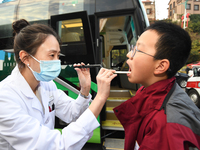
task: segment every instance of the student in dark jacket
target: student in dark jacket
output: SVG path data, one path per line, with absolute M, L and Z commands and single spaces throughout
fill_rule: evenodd
M 122 124 L 125 130 L 125 150 L 133 150 L 137 141 L 140 150 L 188 150 L 191 148 L 196 148 L 200 149 L 200 111 L 191 100 L 188 96 L 176 83 L 174 75 L 186 62 L 191 50 L 191 40 L 189 34 L 179 26 L 170 23 L 160 22 L 156 22 L 156 23 L 148 27 L 144 33 L 139 38 L 136 44 L 127 55 L 128 58 L 127 63 L 129 66 L 129 70 L 131 73 L 127 74 L 128 80 L 132 83 L 138 83 L 143 85 L 137 92 L 135 96 L 113 109 L 116 115 Z

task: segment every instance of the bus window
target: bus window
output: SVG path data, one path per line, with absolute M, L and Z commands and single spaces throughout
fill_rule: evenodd
M 61 37 L 62 43 L 71 42 L 81 41 L 84 42 L 84 37 L 83 24 L 81 19 L 71 19 L 73 20 L 69 20 L 59 21 L 58 23 L 60 27 L 59 26 L 58 32 L 59 36 Z
M 0 25 L 0 38 L 3 38 L 12 37 L 12 27 L 11 25 L 14 20 L 14 17 L 16 1 L 12 1 L 14 2 L 4 3 L 0 3 L 0 12 L 1 16 Z M 4 1 L 3 1 L 1 2 L 6 2 Z
M 111 52 L 111 68 L 115 68 L 115 70 L 120 70 L 120 69 L 124 63 L 126 59 L 126 55 L 128 52 L 126 45 L 121 45 L 123 46 L 114 46 Z
M 75 18 L 77 19 L 72 19 L 57 21 L 56 26 L 57 24 L 57 30 L 58 34 L 61 38 L 62 44 L 61 51 L 66 55 L 86 55 L 87 53 L 86 45 L 85 42 L 83 25 L 82 20 L 81 18 Z
M 95 63 L 95 59 L 93 43 L 92 38 L 92 33 L 90 28 L 89 19 L 86 11 L 82 11 L 82 12 L 71 13 L 67 14 L 63 14 L 59 15 L 51 16 L 51 26 L 54 28 L 61 38 L 62 42 L 61 49 L 61 53 L 65 55 L 65 56 L 61 58 L 61 61 L 62 65 L 66 65 L 81 62 L 93 64 Z
M 104 38 L 104 48 L 102 54 L 103 58 L 102 62 L 104 63 L 106 68 L 114 68 L 118 70 L 121 69 L 122 65 L 121 63 L 125 62 L 126 58 L 126 54 L 128 53 L 130 46 L 131 45 L 135 45 L 137 40 L 136 31 L 136 29 L 134 25 L 134 20 L 133 20 L 131 15 L 127 15 L 125 16 L 121 16 L 105 18 L 101 18 L 99 21 L 99 27 L 100 33 Z
M 126 19 L 125 28 L 124 29 L 126 33 L 127 38 L 129 45 L 135 45 L 137 40 L 136 31 L 135 27 L 134 22 L 131 16 L 127 16 Z
M 133 8 L 133 1 L 131 0 L 122 0 L 124 1 L 120 0 L 115 0 L 114 2 L 110 0 L 111 1 L 107 0 L 96 0 L 96 12 L 110 11 L 115 10 L 125 9 L 129 9 Z
M 47 20 L 49 19 L 49 14 L 48 16 L 49 8 L 49 0 L 21 0 L 20 3 L 18 10 L 18 16 L 16 17 L 25 19 L 30 22 L 37 21 L 41 20 L 40 21 L 41 24 L 42 22 L 42 21 L 46 20 L 45 24 L 48 24 Z
M 68 1 L 64 0 L 60 0 L 59 3 L 59 14 L 69 13 L 74 12 L 83 11 L 84 9 L 84 0 L 74 0 Z

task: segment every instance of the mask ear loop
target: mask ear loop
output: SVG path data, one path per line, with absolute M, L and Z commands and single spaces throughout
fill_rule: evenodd
M 29 65 L 28 63 L 27 66 L 32 72 L 34 72 L 30 66 Z
M 40 63 L 42 63 L 40 61 L 35 58 L 35 57 L 30 54 L 29 54 L 33 59 Z

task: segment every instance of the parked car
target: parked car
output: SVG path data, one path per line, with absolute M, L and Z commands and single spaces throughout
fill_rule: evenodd
M 189 77 L 189 75 L 184 73 L 177 72 L 175 76 L 176 78 L 176 80 L 178 84 L 181 88 L 185 88 L 187 83 L 187 81 Z
M 200 61 L 198 61 L 194 62 L 186 65 L 189 67 L 190 65 L 191 67 L 196 66 L 200 66 Z
M 193 68 L 190 72 L 190 74 L 192 74 L 190 78 L 188 79 L 186 87 L 186 92 L 191 99 L 196 105 L 196 106 L 200 108 L 200 67 L 193 67 Z

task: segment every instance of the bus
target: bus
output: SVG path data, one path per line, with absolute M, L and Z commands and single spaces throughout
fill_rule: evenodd
M 62 40 L 61 49 L 61 53 L 64 54 L 60 59 L 61 59 L 62 70 L 58 78 L 54 80 L 58 88 L 62 90 L 72 98 L 76 98 L 80 90 L 78 78 L 76 72 L 72 66 L 75 63 L 83 62 L 86 64 L 99 64 L 103 67 L 117 70 L 118 71 L 128 71 L 128 67 L 126 63 L 126 55 L 130 49 L 130 45 L 135 45 L 138 38 L 149 24 L 147 16 L 141 0 L 58 0 L 3 0 L 0 4 L 0 12 L 1 16 L 0 27 L 0 80 L 2 80 L 11 73 L 16 64 L 13 51 L 13 44 L 14 34 L 12 28 L 12 22 L 19 19 L 25 19 L 32 24 L 37 23 L 49 25 L 56 31 Z M 114 114 L 112 109 L 133 96 L 140 86 L 139 84 L 133 84 L 128 82 L 128 77 L 124 74 L 120 74 L 112 81 L 111 86 L 110 95 L 98 118 L 100 125 L 100 127 L 95 130 L 92 137 L 86 144 L 95 144 L 96 147 L 113 148 L 120 148 L 116 145 L 122 145 L 124 136 L 124 129 Z M 91 68 L 91 80 L 92 78 L 91 93 L 94 98 L 97 91 L 96 76 L 100 68 Z M 55 128 L 60 130 L 68 124 L 56 118 Z

